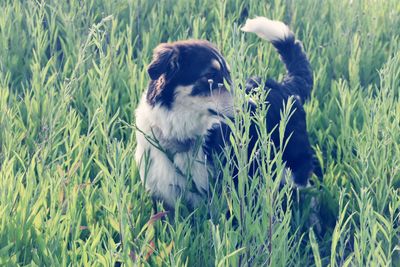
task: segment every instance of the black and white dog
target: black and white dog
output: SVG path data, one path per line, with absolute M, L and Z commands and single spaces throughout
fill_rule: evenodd
M 229 134 L 229 129 L 223 122 L 224 117 L 234 118 L 234 98 L 231 92 L 224 86 L 232 84 L 229 67 L 221 53 L 210 42 L 196 40 L 160 44 L 154 51 L 153 59 L 148 68 L 151 81 L 136 110 L 136 130 L 137 146 L 135 156 L 142 180 L 154 198 L 162 200 L 169 208 L 173 208 L 180 197 L 190 205 L 195 207 L 206 194 L 209 186 L 208 173 L 210 166 L 208 157 L 211 152 L 227 144 L 222 140 L 230 140 L 221 136 L 221 132 L 212 127 L 221 123 L 226 130 L 223 134 Z M 283 153 L 283 159 L 290 170 L 295 184 L 301 186 L 306 185 L 313 170 L 313 151 L 309 142 L 306 127 L 306 118 L 302 103 L 310 97 L 313 81 L 312 70 L 300 42 L 284 23 L 260 17 L 247 21 L 242 30 L 246 32 L 252 32 L 272 43 L 280 55 L 287 69 L 287 74 L 281 83 L 270 79 L 264 84 L 270 91 L 265 100 L 270 106 L 266 118 L 268 131 L 272 131 L 280 121 L 281 110 L 290 97 L 294 97 L 294 112 L 286 128 L 284 136 L 288 143 Z M 252 125 L 250 131 L 251 139 L 249 150 L 254 146 L 258 137 L 257 125 Z M 276 130 L 271 137 L 275 145 L 279 147 L 279 135 Z M 257 79 L 250 79 L 246 85 L 248 90 L 257 85 Z M 254 112 L 257 106 L 250 102 L 250 112 Z

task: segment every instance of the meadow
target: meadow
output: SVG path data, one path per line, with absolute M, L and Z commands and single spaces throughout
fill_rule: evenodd
M 7 266 L 260 266 L 400 266 L 400 2 L 396 0 L 265 0 L 189 0 L 89 0 L 85 1 L 29 0 L 1 0 L 0 5 L 0 266 Z M 270 178 L 283 167 L 280 152 L 273 158 L 268 158 L 270 146 L 263 149 L 263 176 L 250 179 L 242 171 L 238 188 L 232 187 L 231 166 L 220 164 L 217 169 L 222 178 L 214 182 L 206 204 L 192 212 L 178 204 L 174 214 L 165 214 L 159 202 L 155 211 L 150 197 L 141 183 L 134 160 L 135 141 L 134 110 L 149 80 L 146 70 L 154 49 L 159 43 L 191 38 L 206 39 L 216 44 L 230 64 L 235 84 L 240 84 L 251 75 L 282 78 L 285 70 L 272 46 L 254 36 L 239 31 L 244 20 L 258 15 L 285 21 L 302 41 L 314 70 L 314 88 L 311 100 L 305 104 L 310 139 L 323 170 L 323 180 L 313 176 L 313 187 L 300 190 L 286 186 L 279 190 L 279 182 Z M 235 153 L 239 159 L 239 167 L 245 170 L 247 159 L 242 150 L 246 143 L 249 114 L 238 113 L 245 123 L 233 125 L 233 148 L 225 153 Z M 245 97 L 237 86 L 238 103 Z M 289 108 L 281 125 L 282 130 L 290 114 Z M 320 225 L 313 225 L 310 218 L 316 218 Z M 270 169 L 272 161 L 278 166 L 277 170 Z

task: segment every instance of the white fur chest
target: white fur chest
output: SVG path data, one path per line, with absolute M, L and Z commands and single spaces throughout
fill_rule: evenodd
M 172 135 L 176 138 L 185 138 L 187 134 L 194 134 L 189 130 L 196 127 L 190 127 L 190 123 L 186 123 L 176 118 L 172 112 L 150 106 L 143 97 L 136 111 L 136 125 L 137 129 L 136 134 L 137 145 L 135 155 L 135 159 L 138 165 L 141 179 L 145 183 L 146 187 L 154 197 L 162 199 L 169 207 L 174 207 L 176 200 L 181 197 L 195 207 L 202 194 L 206 194 L 208 187 L 208 169 L 205 154 L 200 144 L 192 146 L 185 152 L 169 153 L 169 151 L 164 151 L 154 144 L 154 129 L 158 129 L 162 131 L 163 135 L 169 137 Z M 177 129 L 171 126 L 178 124 L 183 129 Z M 189 121 L 193 124 L 193 119 Z M 190 129 L 184 129 L 189 126 Z M 196 129 L 194 132 L 200 130 Z

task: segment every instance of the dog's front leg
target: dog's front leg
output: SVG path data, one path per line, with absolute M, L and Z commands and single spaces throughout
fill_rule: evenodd
M 194 209 L 200 206 L 201 203 L 203 199 L 201 195 L 200 194 L 189 191 L 186 194 L 186 200 L 190 207 Z
M 187 190 L 182 190 L 179 186 L 170 184 L 168 187 L 168 190 L 164 193 L 161 199 L 163 199 L 168 209 L 175 209 L 176 202 L 177 202 L 179 198 L 183 200 L 190 208 L 194 209 L 200 206 L 201 202 L 202 202 L 203 198 L 200 194 Z

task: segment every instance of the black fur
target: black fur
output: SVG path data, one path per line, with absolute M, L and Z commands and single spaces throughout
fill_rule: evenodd
M 282 60 L 285 64 L 288 72 L 281 83 L 268 79 L 263 87 L 270 92 L 265 100 L 269 107 L 267 114 L 267 130 L 270 132 L 278 125 L 281 119 L 280 115 L 284 104 L 286 104 L 291 96 L 294 96 L 296 100 L 293 106 L 294 112 L 287 125 L 284 136 L 284 142 L 290 137 L 288 144 L 283 153 L 283 159 L 294 174 L 296 184 L 301 185 L 306 185 L 310 176 L 314 169 L 313 158 L 314 152 L 309 142 L 306 124 L 306 115 L 302 105 L 310 96 L 313 84 L 313 76 L 310 64 L 303 50 L 300 42 L 295 40 L 292 34 L 286 40 L 273 42 L 273 44 L 281 56 Z M 226 143 L 229 139 L 230 129 L 226 124 L 222 123 L 210 131 L 210 133 L 206 141 L 205 148 L 206 153 L 210 155 L 215 152 L 220 153 Z M 248 149 L 249 157 L 259 137 L 256 123 L 252 122 L 249 130 L 251 139 Z M 246 81 L 246 92 L 249 93 L 256 87 L 260 87 L 261 79 L 257 77 L 252 77 Z M 271 138 L 275 146 L 279 148 L 279 133 L 276 129 L 272 134 Z M 253 162 L 249 175 L 253 176 L 258 167 L 257 162 Z M 250 111 L 253 115 L 257 108 L 253 103 L 249 103 Z

